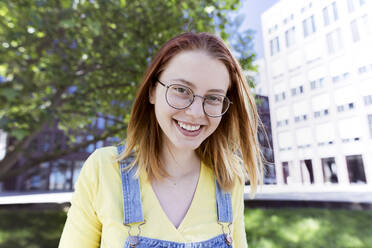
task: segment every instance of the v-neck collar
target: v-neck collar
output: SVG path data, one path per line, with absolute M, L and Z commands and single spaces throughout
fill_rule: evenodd
M 201 163 L 199 176 L 196 188 L 190 205 L 189 208 L 186 213 L 180 224 L 177 229 L 175 226 L 170 220 L 167 215 L 164 211 L 152 187 L 151 183 L 147 178 L 143 180 L 145 183 L 141 185 L 148 193 L 149 191 L 149 195 L 152 199 L 150 200 L 155 203 L 154 210 L 154 211 L 158 212 L 161 217 L 164 221 L 163 224 L 167 224 L 170 228 L 179 233 L 183 230 L 184 226 L 188 225 L 189 220 L 195 211 L 197 211 L 198 202 L 200 202 L 200 189 L 204 187 L 205 180 L 202 179 L 205 177 L 205 166 L 202 161 Z

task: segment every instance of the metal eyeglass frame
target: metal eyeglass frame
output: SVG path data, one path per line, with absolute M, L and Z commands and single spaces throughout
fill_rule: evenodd
M 203 112 L 208 116 L 214 118 L 220 117 L 224 115 L 228 110 L 230 106 L 233 102 L 227 97 L 222 95 L 216 94 L 215 95 L 223 96 L 227 101 L 228 103 L 228 105 L 226 109 L 222 114 L 218 115 L 211 115 L 207 114 L 204 107 L 205 99 L 207 99 L 203 96 L 197 95 L 192 91 L 192 89 L 184 85 L 178 84 L 173 84 L 167 85 L 162 82 L 158 79 L 157 78 L 157 82 L 158 82 L 163 86 L 167 88 L 165 95 L 165 98 L 168 105 L 173 108 L 180 110 L 185 109 L 192 105 L 192 104 L 194 101 L 195 97 L 199 97 L 203 99 L 202 105 L 203 107 Z M 168 101 L 167 97 L 168 89 L 174 85 L 179 85 L 188 89 L 189 89 L 192 94 L 193 97 L 191 102 L 190 103 L 190 104 L 185 107 L 181 108 L 177 108 L 171 105 Z

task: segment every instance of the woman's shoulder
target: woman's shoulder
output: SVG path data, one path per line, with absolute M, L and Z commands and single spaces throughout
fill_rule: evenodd
M 98 148 L 96 150 L 89 155 L 84 164 L 83 169 L 90 170 L 95 170 L 98 172 L 100 169 L 110 167 L 117 167 L 117 159 L 118 155 L 117 148 L 116 146 L 108 146 L 104 147 Z
M 107 146 L 99 148 L 98 148 L 92 153 L 96 153 L 100 155 L 99 156 L 107 158 L 116 158 L 118 154 L 117 146 Z
M 87 160 L 97 160 L 95 161 L 102 160 L 107 160 L 114 161 L 116 160 L 118 155 L 117 148 L 116 146 L 107 146 L 105 147 L 97 148 L 94 152 L 90 154 Z

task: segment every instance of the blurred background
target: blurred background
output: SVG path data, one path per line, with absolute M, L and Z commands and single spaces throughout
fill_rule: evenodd
M 223 0 L 140 0 L 1 0 L 0 8 L 0 247 L 57 247 L 76 180 L 86 158 L 96 149 L 104 146 L 115 145 L 125 138 L 131 105 L 143 74 L 152 57 L 163 43 L 175 35 L 188 31 L 216 33 L 226 41 L 241 64 L 254 94 L 261 119 L 265 129 L 258 133 L 262 151 L 266 159 L 264 182 L 253 200 L 249 198 L 250 186 L 247 182 L 245 223 L 249 247 L 279 248 L 283 247 L 322 247 L 339 248 L 372 247 L 372 47 L 372 1 L 368 0 Z

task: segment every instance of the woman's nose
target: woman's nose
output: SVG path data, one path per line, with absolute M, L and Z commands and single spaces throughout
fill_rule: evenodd
M 202 96 L 195 95 L 194 100 L 192 103 L 186 110 L 187 113 L 196 117 L 201 117 L 205 115 L 203 107 L 203 103 L 204 99 Z

